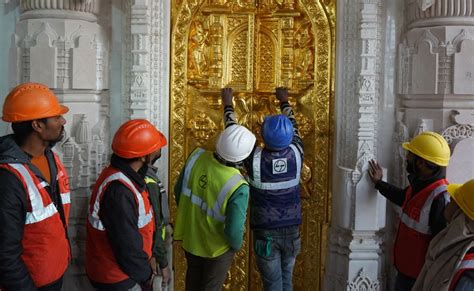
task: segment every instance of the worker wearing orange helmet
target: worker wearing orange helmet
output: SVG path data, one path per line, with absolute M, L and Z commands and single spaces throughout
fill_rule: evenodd
M 415 136 L 411 141 L 402 144 L 403 148 L 407 150 L 406 160 L 409 184 L 408 188 L 402 189 L 382 181 L 383 175 L 382 169 L 375 160 L 369 161 L 369 176 L 380 193 L 393 203 L 403 208 L 394 247 L 394 264 L 398 272 L 394 290 L 411 290 L 423 266 L 428 246 L 433 237 L 445 228 L 446 222 L 443 213 L 450 199 L 447 190 L 446 169 L 450 159 L 450 149 L 445 139 L 437 133 L 428 131 Z
M 67 231 L 70 203 L 70 195 L 68 175 L 57 155 L 50 149 L 63 137 L 66 120 L 61 116 L 70 110 L 67 107 L 60 105 L 54 93 L 40 83 L 24 83 L 14 88 L 6 98 L 3 107 L 3 121 L 11 122 L 13 134 L 0 137 L 0 289 L 5 290 L 61 290 L 63 276 L 68 266 L 71 255 Z
M 154 233 L 156 229 L 153 210 L 144 178 L 149 164 L 161 155 L 161 148 L 166 145 L 166 138 L 149 121 L 141 119 L 125 122 L 118 130 L 113 138 L 112 145 L 113 154 L 109 166 L 102 171 L 94 187 L 90 200 L 88 212 L 86 250 L 86 272 L 93 286 L 99 290 L 122 290 L 146 288 L 150 288 L 157 271 L 152 263 L 155 252 L 153 248 Z

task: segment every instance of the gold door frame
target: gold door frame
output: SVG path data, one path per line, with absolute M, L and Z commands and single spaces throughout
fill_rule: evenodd
M 331 191 L 330 187 L 331 165 L 331 147 L 334 89 L 335 45 L 336 0 L 173 0 L 172 14 L 171 73 L 170 130 L 170 164 L 169 183 L 171 191 L 191 149 L 186 148 L 187 142 L 186 133 L 190 126 L 187 114 L 192 110 L 186 96 L 194 92 L 188 92 L 188 84 L 190 80 L 188 75 L 189 39 L 193 18 L 202 5 L 213 3 L 220 5 L 240 5 L 246 2 L 264 3 L 275 2 L 281 5 L 292 5 L 296 2 L 305 12 L 311 24 L 314 41 L 314 86 L 292 100 L 295 110 L 305 145 L 305 165 L 302 175 L 302 191 L 303 217 L 302 234 L 303 246 L 295 267 L 293 283 L 295 290 L 322 290 L 324 273 L 327 236 L 331 215 Z M 261 286 L 248 282 L 256 282 L 260 280 L 254 268 L 245 260 L 235 260 L 225 290 L 261 290 Z M 178 243 L 174 246 L 175 290 L 184 290 L 186 263 Z M 207 94 L 215 96 L 206 100 L 212 109 L 221 108 L 218 99 L 219 89 Z M 246 241 L 238 255 L 250 257 L 252 252 L 247 243 L 249 232 L 247 228 Z M 219 132 L 214 124 L 211 131 L 201 130 L 201 134 L 213 136 Z M 171 198 L 172 221 L 176 212 L 176 205 Z

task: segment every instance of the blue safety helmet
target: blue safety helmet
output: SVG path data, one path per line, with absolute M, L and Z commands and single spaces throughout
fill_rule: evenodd
M 265 144 L 267 148 L 275 150 L 279 150 L 283 149 L 287 147 L 291 144 L 293 137 L 294 133 L 294 129 L 292 123 L 288 117 L 282 114 L 274 115 L 266 116 L 263 122 L 261 130 L 262 136 Z

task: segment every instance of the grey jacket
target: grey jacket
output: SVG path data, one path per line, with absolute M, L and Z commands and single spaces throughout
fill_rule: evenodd
M 448 289 L 456 272 L 456 268 L 460 263 L 467 251 L 474 247 L 474 221 L 471 220 L 459 209 L 455 214 L 451 223 L 432 240 L 428 249 L 424 266 L 412 290 L 415 291 L 421 291 L 434 290 L 439 291 Z M 474 281 L 470 275 L 466 274 L 461 277 L 455 290 L 474 290 Z M 462 283 L 463 286 L 458 286 Z

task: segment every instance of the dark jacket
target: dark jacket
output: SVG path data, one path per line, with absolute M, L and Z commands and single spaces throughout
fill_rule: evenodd
M 446 221 L 443 215 L 444 209 L 449 201 L 442 193 L 434 199 L 430 210 L 429 223 L 433 236 L 437 234 L 446 227 Z M 390 201 L 398 206 L 402 207 L 405 200 L 408 187 L 404 189 L 399 188 L 383 181 L 376 182 L 375 188 Z M 436 181 L 443 179 L 446 177 L 444 168 L 442 168 L 430 178 L 426 180 L 421 180 L 412 175 L 408 175 L 408 179 L 415 195 L 425 188 Z
M 99 216 L 104 226 L 116 260 L 123 272 L 127 274 L 130 278 L 121 282 L 113 284 L 103 284 L 95 282 L 91 282 L 93 286 L 102 290 L 126 290 L 132 287 L 136 284 L 143 284 L 150 279 L 152 272 L 146 253 L 143 250 L 143 241 L 137 226 L 138 214 L 136 210 L 137 206 L 133 193 L 124 184 L 119 181 L 114 181 L 108 186 L 103 195 Z M 144 179 L 147 167 L 143 167 L 138 173 L 133 170 L 126 161 L 116 155 L 112 155 L 110 164 L 128 177 L 137 187 L 139 191 L 145 190 L 145 183 Z
M 284 189 L 272 190 L 268 189 L 264 190 L 252 185 L 254 179 L 253 166 L 254 162 L 260 162 L 261 167 L 260 178 L 262 182 L 271 183 L 287 181 L 301 174 L 301 168 L 297 168 L 295 160 L 300 159 L 302 166 L 304 157 L 304 146 L 299 133 L 297 121 L 292 108 L 288 102 L 280 102 L 280 111 L 292 122 L 294 134 L 291 144 L 298 150 L 295 153 L 290 147 L 277 151 L 266 148 L 260 149 L 257 145 L 244 163 L 250 182 L 250 225 L 251 229 L 276 229 L 301 225 L 302 215 L 302 208 L 300 195 L 300 185 Z M 287 173 L 283 175 L 274 175 L 272 163 L 274 159 L 284 158 L 287 162 Z M 233 112 L 233 106 L 225 106 L 224 111 L 225 121 L 226 127 L 236 122 Z M 259 148 L 260 161 L 255 160 L 256 148 Z
M 161 229 L 169 223 L 169 219 L 168 200 L 166 190 L 157 175 L 157 168 L 149 166 L 146 173 L 146 177 L 151 179 L 155 182 L 146 183 L 148 190 L 151 204 L 152 204 L 154 214 L 156 229 L 154 237 L 153 246 L 153 255 L 156 259 L 161 269 L 162 269 L 168 266 L 167 252 L 166 247 L 165 241 L 163 239 Z
M 5 290 L 37 290 L 21 257 L 22 251 L 22 241 L 27 209 L 27 194 L 20 180 L 12 173 L 6 169 L 0 168 L 0 276 L 0 285 Z M 36 167 L 30 163 L 30 156 L 22 150 L 15 141 L 14 135 L 0 136 L 0 163 L 18 163 L 25 164 L 33 171 L 40 181 L 45 181 L 44 177 Z M 56 179 L 51 179 L 50 186 L 45 187 L 56 207 L 58 208 L 63 224 L 65 224 L 64 213 L 60 199 L 58 185 Z M 50 167 L 51 177 L 57 177 L 57 172 L 52 151 L 49 147 L 45 153 Z

